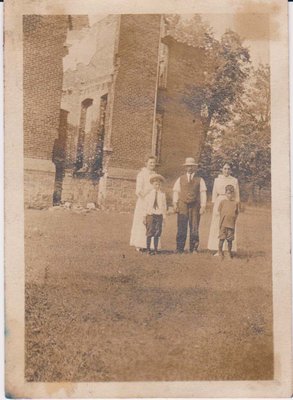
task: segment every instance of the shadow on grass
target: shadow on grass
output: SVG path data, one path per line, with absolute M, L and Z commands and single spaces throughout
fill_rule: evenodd
M 243 250 L 241 249 L 237 251 L 237 253 L 233 255 L 235 259 L 249 259 L 259 257 L 265 257 L 271 255 L 263 251 L 257 251 Z M 166 249 L 162 250 L 159 250 L 158 254 L 156 254 L 156 256 L 165 255 L 182 255 L 182 256 L 186 255 L 190 255 L 190 251 L 186 250 L 185 249 L 183 253 L 178 253 L 174 250 Z M 207 249 L 200 249 L 197 254 L 200 258 L 201 255 L 209 256 L 213 257 L 215 255 L 216 251 L 212 251 Z M 139 252 L 143 255 L 148 255 L 146 250 Z
M 165 255 L 188 255 L 193 254 L 188 251 L 189 250 L 184 250 L 184 252 L 180 253 L 175 250 L 171 250 L 166 249 L 162 250 L 158 250 L 160 251 L 156 254 L 156 256 Z M 206 253 L 208 253 L 209 252 L 200 251 L 199 250 L 198 255 Z M 146 253 L 145 251 L 144 253 Z
M 271 255 L 263 251 L 255 251 L 243 250 L 239 250 L 235 256 L 235 258 L 242 259 L 249 259 L 259 257 L 265 257 Z
M 160 254 L 165 255 L 170 255 L 175 254 L 175 250 L 171 250 L 165 249 L 164 250 L 160 250 L 159 252 L 159 256 Z
M 173 250 L 163 249 L 165 250 L 159 250 L 157 254 L 156 255 L 156 256 L 165 255 L 170 255 L 175 254 L 175 251 Z M 148 255 L 147 250 L 145 249 L 141 250 L 138 252 L 143 255 Z

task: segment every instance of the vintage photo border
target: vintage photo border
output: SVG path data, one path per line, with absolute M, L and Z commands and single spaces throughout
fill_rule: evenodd
M 159 5 L 156 0 L 147 0 L 139 2 L 135 0 L 88 0 L 83 3 L 77 0 L 66 1 L 58 0 L 6 0 L 4 13 L 5 43 L 4 63 L 5 73 L 5 272 L 5 290 L 6 312 L 5 317 L 6 339 L 6 394 L 15 397 L 45 398 L 120 397 L 289 397 L 292 393 L 291 280 L 290 249 L 290 166 L 289 157 L 290 143 L 289 139 L 288 48 L 287 0 L 220 0 L 166 0 Z M 169 13 L 270 13 L 270 45 L 272 129 L 272 239 L 273 271 L 274 359 L 275 377 L 274 381 L 213 381 L 167 382 L 93 382 L 84 383 L 68 382 L 40 383 L 24 382 L 24 290 L 25 276 L 24 253 L 23 149 L 22 34 L 22 14 L 78 14 Z

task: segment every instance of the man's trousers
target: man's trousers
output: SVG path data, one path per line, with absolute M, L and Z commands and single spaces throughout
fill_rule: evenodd
M 177 235 L 176 239 L 177 245 L 177 251 L 182 252 L 184 251 L 187 235 L 188 225 L 189 227 L 190 238 L 189 249 L 191 252 L 198 249 L 199 243 L 199 234 L 200 212 L 200 205 L 197 203 L 187 203 L 179 202 L 179 211 L 177 217 Z

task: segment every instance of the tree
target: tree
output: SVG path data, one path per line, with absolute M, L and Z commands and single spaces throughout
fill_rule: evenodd
M 185 43 L 192 46 L 197 47 L 203 48 L 207 50 L 211 48 L 212 44 L 215 40 L 213 36 L 212 28 L 206 23 L 202 19 L 200 14 L 195 14 L 190 17 L 192 18 L 185 18 L 184 16 L 176 14 L 166 14 L 164 17 L 166 30 L 166 34 L 170 35 L 180 42 Z
M 212 131 L 208 136 L 208 140 L 205 146 L 202 159 L 202 170 L 214 178 L 224 161 L 228 161 L 232 163 L 233 173 L 238 177 L 241 184 L 251 189 L 249 194 L 253 201 L 257 200 L 256 192 L 270 185 L 270 167 L 271 163 L 270 154 L 270 140 L 271 136 L 270 117 L 270 71 L 269 66 L 260 65 L 257 69 L 251 67 L 251 77 L 241 97 L 231 108 L 231 113 L 233 116 L 228 124 L 219 126 Z
M 196 115 L 201 115 L 204 131 L 200 161 L 200 173 L 205 179 L 210 190 L 214 179 L 218 174 L 224 161 L 231 162 L 234 175 L 238 177 L 242 185 L 250 185 L 252 197 L 256 187 L 259 191 L 270 184 L 270 71 L 268 66 L 261 65 L 256 69 L 251 67 L 249 50 L 243 45 L 243 41 L 235 31 L 227 30 L 219 41 L 215 38 L 211 27 L 202 20 L 201 16 L 197 14 L 189 18 L 177 15 L 166 15 L 165 20 L 168 34 L 172 35 L 176 40 L 204 50 L 204 60 L 205 78 L 201 85 L 189 85 L 186 91 L 186 103 Z
M 191 84 L 187 87 L 186 94 L 186 102 L 193 110 L 196 115 L 200 112 L 206 136 L 212 124 L 219 123 L 223 124 L 229 121 L 231 117 L 231 106 L 238 101 L 244 91 L 244 85 L 249 75 L 249 69 L 250 57 L 248 49 L 243 46 L 242 40 L 238 34 L 228 29 L 219 42 L 214 36 L 212 29 L 207 23 L 203 22 L 200 15 L 196 14 L 189 19 L 176 15 L 167 15 L 165 19 L 167 27 L 167 32 L 180 42 L 186 43 L 195 47 L 199 47 L 204 50 L 204 61 L 205 79 L 200 86 Z

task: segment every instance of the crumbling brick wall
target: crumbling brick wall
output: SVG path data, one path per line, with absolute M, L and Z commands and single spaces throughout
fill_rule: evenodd
M 75 164 L 77 160 L 77 149 L 81 118 L 82 103 L 88 99 L 92 99 L 92 104 L 88 109 L 86 117 L 86 128 L 84 142 L 83 161 L 90 167 L 94 164 L 96 159 L 97 147 L 100 146 L 99 140 L 100 136 L 100 114 L 101 98 L 108 94 L 109 89 L 112 79 L 114 52 L 114 44 L 118 28 L 119 16 L 115 15 L 108 15 L 85 29 L 78 31 L 69 32 L 68 39 L 69 46 L 68 55 L 64 60 L 63 92 L 62 99 L 62 108 L 66 109 L 69 113 L 68 118 L 67 163 L 67 169 L 75 169 Z M 80 16 L 77 25 L 76 16 L 71 16 L 70 21 L 73 30 L 77 29 L 82 23 L 86 24 L 86 19 Z M 86 56 L 80 51 L 80 46 L 88 46 L 89 52 Z
M 160 15 L 125 15 L 121 15 L 118 49 L 118 72 L 116 82 L 114 87 L 113 118 L 111 122 L 111 144 L 113 151 L 109 165 L 113 167 L 128 168 L 139 168 L 143 165 L 145 157 L 152 152 L 152 140 L 157 78 L 158 52 L 161 19 Z
M 163 41 L 169 46 L 169 56 L 166 89 L 161 89 L 158 98 L 158 106 L 163 114 L 163 123 L 161 145 L 161 158 L 160 172 L 172 182 L 181 172 L 183 163 L 186 157 L 199 157 L 200 149 L 204 133 L 200 117 L 200 110 L 195 111 L 192 95 L 191 87 L 196 86 L 200 87 L 204 81 L 204 69 L 203 64 L 204 58 L 204 54 L 202 50 L 176 42 L 173 38 L 169 38 Z
M 23 20 L 23 64 L 24 72 L 23 76 L 24 138 L 24 194 L 25 206 L 40 208 L 52 206 L 55 176 L 55 167 L 52 160 L 54 142 L 59 133 L 60 114 L 63 74 L 63 56 L 67 53 L 66 44 L 67 32 L 69 28 L 69 16 L 63 15 L 24 15 Z M 78 23 L 79 28 L 86 26 L 87 16 L 74 16 L 73 25 Z
M 24 153 L 25 157 L 51 160 L 54 140 L 58 135 L 59 120 L 63 72 L 62 59 L 65 53 L 65 48 L 66 34 L 68 26 L 68 16 L 58 15 L 55 16 L 51 15 L 24 15 L 23 20 L 23 59 L 24 73 L 23 78 L 24 100 Z

